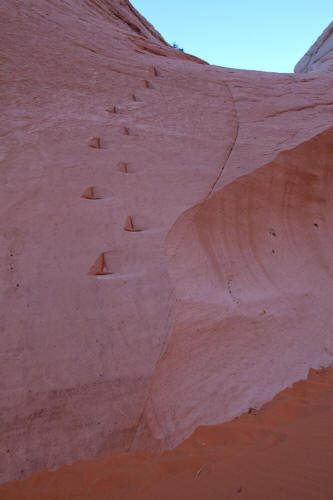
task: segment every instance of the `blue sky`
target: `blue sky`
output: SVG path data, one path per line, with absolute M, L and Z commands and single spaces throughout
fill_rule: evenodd
M 175 42 L 187 52 L 197 56 L 212 64 L 227 67 L 282 72 L 292 72 L 295 65 L 322 32 L 333 19 L 333 0 L 316 1 L 312 0 L 240 0 L 236 1 L 208 0 L 131 0 L 134 7 L 149 20 L 170 44 Z

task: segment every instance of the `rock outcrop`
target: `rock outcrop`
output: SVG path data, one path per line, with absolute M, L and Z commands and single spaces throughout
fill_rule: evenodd
M 327 71 L 333 71 L 333 21 L 324 31 L 295 67 L 295 73 L 303 73 Z
M 218 424 L 266 401 L 309 371 L 333 362 L 332 318 L 330 313 L 332 264 L 330 227 L 332 215 L 331 174 L 333 134 L 333 74 L 275 74 L 217 68 L 169 46 L 127 0 L 32 0 L 11 2 L 2 6 L 1 27 L 4 82 L 1 98 L 4 105 L 1 133 L 4 139 L 1 157 L 3 179 L 1 196 L 2 260 L 1 383 L 0 387 L 2 459 L 1 481 L 25 477 L 34 472 L 83 459 L 142 448 L 157 451 L 179 444 L 200 424 Z

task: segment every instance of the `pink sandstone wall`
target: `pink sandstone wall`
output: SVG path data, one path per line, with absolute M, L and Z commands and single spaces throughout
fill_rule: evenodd
M 241 71 L 209 66 L 196 58 L 172 49 L 127 1 L 19 0 L 1 5 L 1 41 L 4 80 L 2 92 L 1 209 L 1 337 L 0 428 L 3 453 L 0 462 L 0 481 L 23 477 L 36 471 L 83 459 L 144 447 L 157 450 L 180 443 L 198 424 L 215 424 L 238 414 L 252 402 L 261 403 L 307 372 L 308 368 L 332 363 L 329 280 L 332 272 L 329 227 L 331 209 L 330 174 L 332 159 L 333 78 L 332 74 L 290 75 Z

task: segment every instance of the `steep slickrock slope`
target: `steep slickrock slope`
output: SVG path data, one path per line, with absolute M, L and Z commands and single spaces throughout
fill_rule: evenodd
M 329 182 L 332 162 L 333 76 L 328 73 L 308 75 L 264 74 L 213 67 L 169 47 L 153 27 L 136 12 L 128 1 L 104 0 L 15 0 L 1 5 L 2 110 L 1 259 L 2 314 L 1 321 L 1 481 L 25 477 L 34 472 L 82 459 L 141 448 L 158 450 L 178 444 L 200 424 L 215 424 L 239 414 L 251 404 L 261 404 L 313 368 L 333 362 L 330 279 L 332 269 L 329 228 L 332 200 Z
M 217 78 L 208 79 L 200 73 L 201 64 L 187 63 L 184 55 L 160 43 L 161 50 L 170 51 L 176 59 L 139 55 L 136 46 L 146 44 L 146 37 L 138 37 L 125 21 L 99 8 L 115 7 L 117 2 L 57 2 L 12 2 L 4 7 L 2 28 L 6 78 L 2 99 L 5 105 L 2 123 L 3 144 L 2 157 L 2 259 L 1 436 L 2 449 L 8 451 L 1 457 L 1 478 L 5 480 L 68 461 L 129 449 L 132 443 L 156 362 L 165 348 L 173 319 L 173 292 L 165 265 L 164 242 L 168 230 L 181 212 L 207 196 L 235 140 L 236 122 L 234 106 L 227 86 Z M 157 41 L 148 31 L 147 40 Z

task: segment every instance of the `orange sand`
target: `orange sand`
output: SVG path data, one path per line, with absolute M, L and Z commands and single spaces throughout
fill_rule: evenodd
M 210 427 L 199 427 L 189 439 L 175 449 L 157 456 L 142 452 L 118 455 L 97 460 L 83 461 L 70 466 L 63 466 L 54 472 L 41 472 L 25 480 L 8 483 L 0 487 L 0 500 L 144 500 L 197 500 L 217 500 L 237 498 L 252 500 L 330 500 L 333 496 L 333 367 L 319 371 L 311 369 L 307 380 L 298 382 L 290 389 L 285 390 L 259 410 L 251 409 L 245 414 L 229 423 Z

